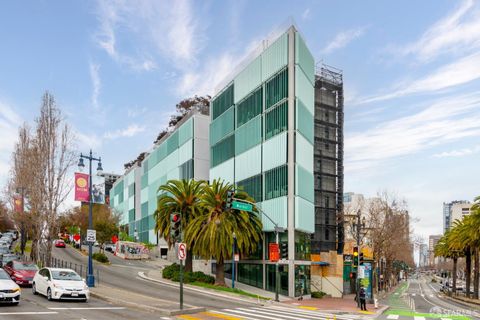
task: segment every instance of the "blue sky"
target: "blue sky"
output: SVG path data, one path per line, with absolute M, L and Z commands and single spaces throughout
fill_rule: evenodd
M 0 182 L 6 180 L 17 127 L 25 121 L 31 123 L 38 110 L 43 92 L 47 89 L 54 94 L 68 121 L 76 133 L 79 151 L 87 151 L 90 147 L 103 158 L 105 171 L 121 173 L 125 163 L 151 147 L 156 135 L 165 125 L 177 101 L 194 94 L 212 94 L 220 81 L 265 38 L 292 18 L 302 33 L 315 59 L 343 70 L 346 96 L 345 106 L 345 190 L 372 196 L 385 188 L 407 199 L 412 216 L 419 218 L 414 224 L 415 232 L 425 235 L 442 232 L 442 202 L 458 199 L 472 200 L 480 191 L 478 179 L 480 148 L 480 3 L 469 1 L 313 1 L 58 1 L 11 1 L 0 4 L 0 128 L 3 134 L 0 140 Z

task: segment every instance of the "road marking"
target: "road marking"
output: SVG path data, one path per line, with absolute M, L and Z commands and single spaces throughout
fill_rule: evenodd
M 414 316 L 414 320 L 425 320 L 425 317 L 419 316 Z
M 425 297 L 425 295 L 423 294 L 421 294 L 421 297 Z
M 288 307 L 278 306 L 269 306 L 264 308 L 274 313 L 277 312 L 282 311 L 284 312 L 297 314 L 305 316 L 320 317 L 324 317 L 329 319 L 333 319 L 334 317 L 337 319 L 350 319 L 348 320 L 358 319 L 362 317 L 359 315 L 335 315 L 332 313 L 313 311 L 298 309 L 293 309 Z
M 399 318 L 399 315 L 396 315 L 392 314 L 390 315 L 389 316 L 388 314 L 387 319 L 391 319 L 396 320 Z
M 8 312 L 0 313 L 0 315 L 41 315 L 54 314 L 58 314 L 58 312 L 53 312 L 53 311 L 51 312 Z
M 204 314 L 212 317 L 229 320 L 240 320 L 244 318 L 240 318 L 227 315 L 214 312 L 203 312 L 200 314 Z
M 317 310 L 319 309 L 315 307 L 305 306 L 300 306 L 299 308 L 303 309 L 312 310 Z
M 198 320 L 202 318 L 199 318 L 187 315 L 178 315 L 177 317 L 182 319 L 191 320 Z
M 399 292 L 396 292 L 393 294 L 398 295 L 399 295 Z
M 413 293 L 410 295 L 415 296 L 416 296 L 416 293 Z
M 433 297 L 435 295 L 431 294 L 430 293 L 429 297 Z
M 124 307 L 60 307 L 56 308 L 47 308 L 50 310 L 120 310 L 127 309 Z
M 236 313 L 239 313 L 241 315 L 248 315 L 246 316 L 252 315 L 248 312 L 242 311 L 234 309 L 226 309 L 225 311 Z M 278 318 L 266 316 L 264 315 L 255 314 L 256 317 L 263 318 L 267 319 L 278 320 Z
M 441 318 L 441 320 L 452 320 L 449 318 Z

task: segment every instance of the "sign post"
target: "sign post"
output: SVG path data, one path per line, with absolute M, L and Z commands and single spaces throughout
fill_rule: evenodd
M 87 242 L 91 242 L 93 245 L 96 241 L 96 230 L 90 229 L 88 229 L 87 232 L 86 240 Z
M 177 254 L 178 258 L 180 261 L 180 271 L 179 275 L 180 285 L 180 310 L 183 310 L 183 264 L 187 254 L 186 244 L 184 243 L 178 243 L 178 249 Z

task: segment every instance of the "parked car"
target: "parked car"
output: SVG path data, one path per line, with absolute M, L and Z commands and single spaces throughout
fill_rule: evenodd
M 110 244 L 105 244 L 104 249 L 105 251 L 109 252 L 114 253 L 116 249 L 116 245 L 115 244 L 109 243 Z
M 20 300 L 21 292 L 20 287 L 16 283 L 12 281 L 8 274 L 2 269 L 0 269 L 0 303 L 10 303 L 15 305 L 19 305 L 18 304 Z
M 33 282 L 33 278 L 38 270 L 38 268 L 35 263 L 30 263 L 19 261 L 10 261 L 5 264 L 3 268 L 9 275 L 14 282 L 20 285 L 31 285 Z
M 5 266 L 8 262 L 16 260 L 20 260 L 21 258 L 19 255 L 11 253 L 5 253 L 7 254 L 3 254 L 0 259 L 0 267 L 1 267 Z
M 50 268 L 41 268 L 35 275 L 33 279 L 32 290 L 33 294 L 41 294 L 46 296 L 49 301 L 54 299 L 59 300 L 65 299 L 68 300 L 77 300 L 88 301 L 89 297 L 89 289 L 85 282 L 75 271 L 70 269 Z
M 55 248 L 56 247 L 61 248 L 65 248 L 66 246 L 65 242 L 63 241 L 65 240 L 58 239 L 54 241 Z
M 10 252 L 10 251 L 9 247 L 5 246 L 0 246 L 0 256 L 4 254 L 9 254 Z

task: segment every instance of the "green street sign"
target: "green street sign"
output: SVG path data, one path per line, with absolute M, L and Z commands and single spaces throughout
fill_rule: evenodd
M 232 203 L 232 207 L 230 208 L 243 211 L 247 211 L 252 212 L 253 210 L 253 206 L 252 204 L 238 201 L 233 201 Z

